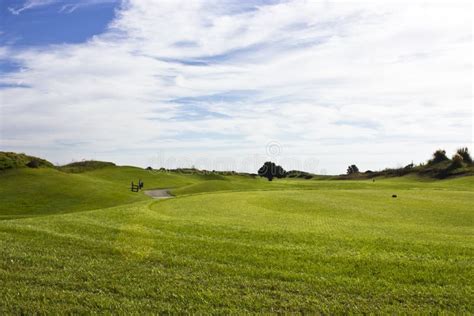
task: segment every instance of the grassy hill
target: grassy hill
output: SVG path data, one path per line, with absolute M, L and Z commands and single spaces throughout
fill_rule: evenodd
M 103 208 L 144 200 L 144 196 L 134 194 L 129 191 L 126 183 L 121 184 L 108 181 L 82 174 L 68 174 L 51 168 L 35 169 L 24 168 L 5 172 L 1 175 L 0 192 L 2 199 L 0 206 L 0 219 L 4 218 L 45 215 Z
M 48 167 L 52 168 L 53 164 L 46 160 L 36 157 L 27 155 L 22 153 L 4 152 L 0 152 L 0 171 L 10 169 L 27 167 L 29 164 L 33 164 L 30 166 L 36 168 L 41 167 Z
M 96 163 L 58 168 L 12 168 L 0 172 L 0 285 L 0 314 L 111 313 L 360 313 L 441 313 L 474 314 L 474 289 L 472 285 L 474 246 L 474 176 L 469 176 L 440 180 L 410 174 L 402 177 L 350 180 L 286 178 L 271 181 L 240 174 L 155 171 Z M 145 188 L 169 188 L 176 198 L 156 202 L 141 192 L 135 193 L 129 190 L 130 180 L 145 182 Z
M 0 206 L 0 219 L 35 216 L 81 211 L 104 208 L 151 199 L 141 192 L 135 193 L 130 191 L 131 180 L 137 183 L 140 178 L 147 188 L 171 188 L 188 185 L 202 180 L 201 175 L 185 175 L 162 172 L 156 172 L 134 167 L 105 166 L 90 171 L 72 172 L 66 172 L 52 168 L 20 168 L 6 170 L 0 173 L 0 195 L 2 199 Z
M 92 160 L 83 160 L 85 161 L 73 162 L 65 165 L 58 168 L 62 171 L 74 173 L 79 173 L 100 169 L 102 168 L 115 166 L 115 164 L 111 162 L 98 161 Z

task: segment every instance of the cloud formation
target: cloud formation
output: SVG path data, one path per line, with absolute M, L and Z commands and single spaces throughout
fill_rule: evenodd
M 129 164 L 172 164 L 166 158 L 174 157 L 201 167 L 217 169 L 215 159 L 229 157 L 241 162 L 232 167 L 252 172 L 255 165 L 241 161 L 250 157 L 259 163 L 267 159 L 294 161 L 312 161 L 309 171 L 343 172 L 348 164 L 357 163 L 361 169 L 379 168 L 423 160 L 436 148 L 443 147 L 451 151 L 460 145 L 472 145 L 472 14 L 469 3 L 428 3 L 299 1 L 271 2 L 249 1 L 244 5 L 236 1 L 178 1 L 128 0 L 123 3 L 106 32 L 95 36 L 85 43 L 20 49 L 0 47 L 0 57 L 22 65 L 19 70 L 6 73 L 0 77 L 1 119 L 1 147 L 7 149 L 41 154 L 61 162 L 84 158 L 107 159 Z M 282 146 L 280 157 L 267 157 L 265 145 L 276 141 Z

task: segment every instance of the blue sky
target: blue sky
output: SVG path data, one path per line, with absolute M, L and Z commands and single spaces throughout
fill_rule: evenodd
M 84 1 L 65 0 L 51 1 L 33 1 L 3 0 L 0 6 L 0 14 L 2 18 L 2 22 L 1 29 L 3 33 L 0 39 L 0 45 L 5 45 L 18 47 L 36 45 L 40 46 L 47 45 L 69 43 L 79 43 L 84 42 L 94 35 L 104 32 L 108 24 L 114 17 L 114 13 L 119 3 L 118 0 L 107 0 L 97 1 L 93 4 L 84 5 Z M 31 7 L 27 8 L 30 2 Z
M 269 158 L 288 168 L 324 173 L 343 173 L 349 164 L 355 163 L 363 170 L 397 166 L 426 160 L 433 151 L 440 147 L 452 152 L 459 146 L 472 146 L 472 11 L 470 2 L 372 1 L 239 1 L 73 0 L 0 0 L 0 150 L 27 152 L 61 163 L 84 159 L 112 160 L 118 163 L 157 167 L 196 166 L 201 168 L 252 171 Z

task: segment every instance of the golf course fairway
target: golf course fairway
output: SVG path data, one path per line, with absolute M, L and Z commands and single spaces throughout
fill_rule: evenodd
M 0 228 L 0 313 L 31 314 L 82 313 L 324 313 L 474 313 L 473 265 L 474 251 L 474 177 L 466 177 L 448 180 L 430 180 L 408 177 L 365 181 L 317 180 L 277 180 L 270 182 L 257 178 L 238 176 L 214 176 L 151 173 L 127 167 L 113 167 L 75 175 L 47 169 L 12 171 L 11 180 L 18 184 L 32 177 L 53 179 L 41 182 L 42 192 L 32 184 L 16 191 L 3 182 L 0 187 L 2 202 Z M 138 172 L 148 188 L 169 188 L 175 198 L 155 200 L 142 193 L 131 193 L 126 185 L 133 172 Z M 81 196 L 89 197 L 90 205 L 75 203 Z M 46 193 L 49 188 L 57 191 L 54 202 Z M 34 209 L 35 198 L 41 207 Z

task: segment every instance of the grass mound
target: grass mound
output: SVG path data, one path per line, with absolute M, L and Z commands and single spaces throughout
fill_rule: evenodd
M 63 213 L 75 212 L 109 207 L 151 199 L 141 192 L 135 193 L 130 191 L 130 182 L 140 179 L 145 182 L 145 188 L 167 188 L 186 185 L 198 180 L 192 178 L 190 179 L 182 175 L 151 172 L 138 168 L 109 166 L 79 173 L 69 173 L 51 168 L 43 168 L 35 169 L 25 168 L 6 170 L 2 172 L 0 184 L 0 219 L 10 219 L 20 217 L 40 216 Z
M 22 153 L 4 152 L 0 152 L 0 171 L 10 169 L 26 167 L 30 164 L 30 166 L 37 168 L 38 167 L 49 167 L 51 168 L 55 166 L 47 160 L 36 157 L 27 155 Z
M 129 189 L 129 184 L 107 181 L 82 174 L 70 174 L 49 168 L 35 169 L 23 168 L 4 171 L 0 185 L 0 195 L 2 199 L 0 206 L 0 219 L 9 219 L 19 217 L 41 216 L 53 214 L 81 211 L 109 207 L 147 199 L 141 194 L 133 194 Z
M 98 169 L 113 166 L 115 166 L 115 164 L 111 162 L 97 161 L 93 160 L 90 160 L 86 161 L 74 162 L 60 167 L 60 170 L 67 172 L 75 173 L 79 173 Z

